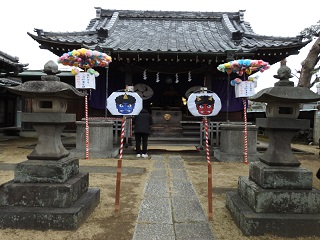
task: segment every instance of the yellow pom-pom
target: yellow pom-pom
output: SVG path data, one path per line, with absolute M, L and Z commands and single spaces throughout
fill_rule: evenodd
M 232 65 L 228 62 L 229 63 L 224 63 L 225 68 L 230 68 L 231 66 Z

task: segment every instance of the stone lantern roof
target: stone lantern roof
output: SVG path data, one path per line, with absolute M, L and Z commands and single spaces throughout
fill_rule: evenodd
M 60 81 L 60 78 L 54 74 L 59 73 L 58 66 L 54 61 L 50 60 L 49 62 L 45 64 L 43 72 L 45 72 L 47 75 L 41 77 L 41 80 L 28 81 L 18 86 L 12 87 L 8 87 L 8 90 L 17 94 L 23 96 L 30 98 L 48 97 L 63 98 L 81 98 L 85 96 L 85 93 L 80 92 L 72 86 L 66 83 Z
M 312 91 L 308 88 L 304 87 L 294 87 L 294 83 L 288 79 L 292 77 L 290 68 L 284 65 L 279 68 L 277 75 L 274 75 L 274 77 L 280 80 L 274 84 L 274 87 L 267 88 L 260 91 L 253 96 L 249 98 L 252 101 L 269 103 L 273 102 L 292 103 L 305 103 L 312 102 L 320 100 L 320 96 Z

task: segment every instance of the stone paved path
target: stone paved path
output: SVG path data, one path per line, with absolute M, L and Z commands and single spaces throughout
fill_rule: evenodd
M 141 204 L 135 229 L 133 240 L 185 240 L 216 240 L 207 218 L 202 209 L 199 200 L 191 183 L 188 178 L 181 156 L 177 155 L 152 155 L 151 161 L 154 161 L 154 167 L 146 184 L 144 192 L 144 198 Z

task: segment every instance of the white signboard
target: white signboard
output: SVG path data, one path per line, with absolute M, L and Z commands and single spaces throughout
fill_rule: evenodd
M 254 89 L 255 85 L 253 81 L 243 81 L 238 84 L 235 84 L 235 96 L 236 98 L 243 97 L 249 97 L 254 95 Z
M 95 76 L 96 75 L 85 72 L 79 72 L 79 73 L 75 75 L 75 88 L 80 89 L 95 89 Z
M 214 116 L 218 114 L 221 109 L 221 101 L 217 94 L 210 92 L 211 93 L 205 92 L 201 92 L 197 93 L 192 93 L 188 98 L 187 105 L 190 112 L 193 116 Z
M 141 97 L 135 92 L 113 92 L 107 99 L 107 108 L 113 116 L 114 115 L 138 115 L 142 109 L 143 105 L 143 102 Z

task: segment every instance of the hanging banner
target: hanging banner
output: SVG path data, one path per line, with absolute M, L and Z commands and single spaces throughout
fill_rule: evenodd
M 217 94 L 216 94 L 212 92 L 199 92 L 197 93 L 192 93 L 189 97 L 187 103 L 188 109 L 193 116 L 214 116 L 218 114 L 221 109 L 221 101 Z
M 235 85 L 235 96 L 236 98 L 243 97 L 250 97 L 254 95 L 255 94 L 254 89 L 254 82 L 252 81 L 243 81 Z
M 107 99 L 107 108 L 113 116 L 114 115 L 138 115 L 142 109 L 143 106 L 142 99 L 136 92 L 113 92 Z
M 75 75 L 75 88 L 80 89 L 95 89 L 96 85 L 95 84 L 95 75 L 87 72 L 79 72 L 79 73 Z

